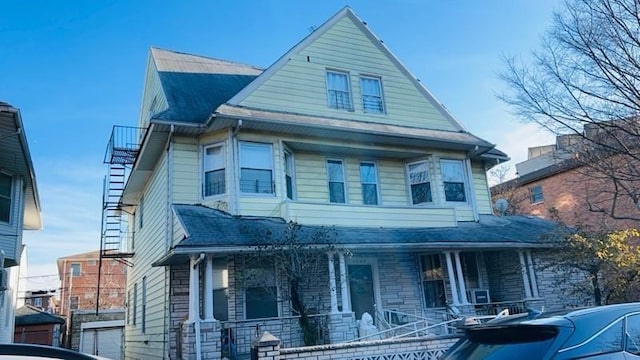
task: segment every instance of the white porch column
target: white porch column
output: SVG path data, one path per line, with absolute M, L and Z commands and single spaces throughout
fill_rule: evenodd
M 449 281 L 452 294 L 452 304 L 455 305 L 460 305 L 457 289 L 456 282 L 456 278 L 455 274 L 453 270 L 453 267 L 451 259 L 451 252 L 445 250 L 444 254 L 446 259 L 447 266 L 447 270 L 449 275 Z
M 532 297 L 531 292 L 530 284 L 528 278 L 527 269 L 524 256 L 523 255 L 523 251 L 518 249 L 518 253 L 519 257 L 522 276 L 525 289 L 525 297 L 528 299 Z
M 335 274 L 334 259 L 334 252 L 328 252 L 327 255 L 328 255 L 329 277 L 330 299 L 331 313 L 338 313 L 338 307 L 337 294 Z
M 342 312 L 351 312 L 351 306 L 349 300 L 347 282 L 347 275 L 345 259 L 343 251 L 338 253 L 339 260 L 340 278 L 341 294 L 342 308 Z
M 456 266 L 457 275 L 460 292 L 460 299 L 461 303 L 465 305 L 469 304 L 469 302 L 467 298 L 466 289 L 466 285 L 464 279 L 463 271 L 462 271 L 460 255 L 460 251 L 455 251 L 454 254 Z
M 205 275 L 204 294 L 205 316 L 205 320 L 214 320 L 213 288 L 213 259 L 211 256 L 207 256 L 206 261 Z
M 199 257 L 195 256 L 190 257 L 189 273 L 190 271 L 189 292 L 189 321 L 194 322 L 200 319 L 199 308 L 199 270 L 197 265 Z
M 529 273 L 531 284 L 532 294 L 534 298 L 538 298 L 539 296 L 537 282 L 532 259 L 531 252 L 532 251 L 528 250 L 526 252 L 527 261 L 528 263 Z

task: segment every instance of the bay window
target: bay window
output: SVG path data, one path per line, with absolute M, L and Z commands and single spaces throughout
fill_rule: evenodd
M 224 149 L 222 145 L 214 145 L 212 146 L 208 146 L 204 148 L 204 161 L 203 168 L 204 176 L 203 193 L 205 197 L 215 195 L 224 194 L 226 190 L 225 181 L 225 166 Z
M 273 171 L 273 167 L 272 144 L 245 142 L 240 142 L 240 189 L 242 193 L 270 194 L 274 194 Z

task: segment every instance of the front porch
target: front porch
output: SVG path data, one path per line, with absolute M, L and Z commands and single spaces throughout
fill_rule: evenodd
M 312 310 L 309 318 L 313 326 L 315 345 L 348 343 L 395 338 L 437 336 L 452 334 L 452 326 L 465 316 L 494 316 L 506 308 L 511 313 L 527 312 L 527 308 L 540 308 L 542 301 L 539 296 L 532 255 L 528 249 L 499 250 L 482 248 L 475 251 L 416 249 L 412 251 L 391 250 L 371 252 L 326 251 L 323 270 L 308 275 L 315 285 L 305 289 L 305 300 Z M 259 285 L 248 280 L 242 273 L 255 266 L 255 261 L 248 261 L 247 254 L 210 254 L 191 257 L 189 265 L 171 265 L 171 354 L 185 359 L 217 359 L 224 357 L 248 358 L 253 341 L 266 331 L 278 338 L 283 349 L 306 346 L 298 316 L 291 303 L 285 278 L 261 267 Z M 371 314 L 373 325 L 367 330 L 361 327 L 363 313 Z

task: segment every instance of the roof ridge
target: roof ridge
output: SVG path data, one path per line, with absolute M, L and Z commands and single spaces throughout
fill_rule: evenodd
M 150 49 L 153 53 L 153 50 L 157 50 L 165 52 L 169 52 L 175 54 L 195 57 L 204 59 L 209 60 L 235 65 L 239 65 L 252 68 L 254 69 L 263 71 L 264 68 L 255 65 L 244 63 L 223 59 L 213 57 L 209 56 L 190 53 L 179 51 L 152 46 L 151 45 Z

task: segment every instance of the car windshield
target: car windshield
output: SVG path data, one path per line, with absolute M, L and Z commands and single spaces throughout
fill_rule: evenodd
M 482 359 L 491 360 L 514 359 L 522 360 L 531 359 L 539 359 L 543 358 L 556 337 L 558 332 L 556 328 L 551 326 L 506 326 L 508 327 L 484 328 L 470 329 L 465 340 L 459 343 L 450 350 L 441 360 L 467 360 Z

